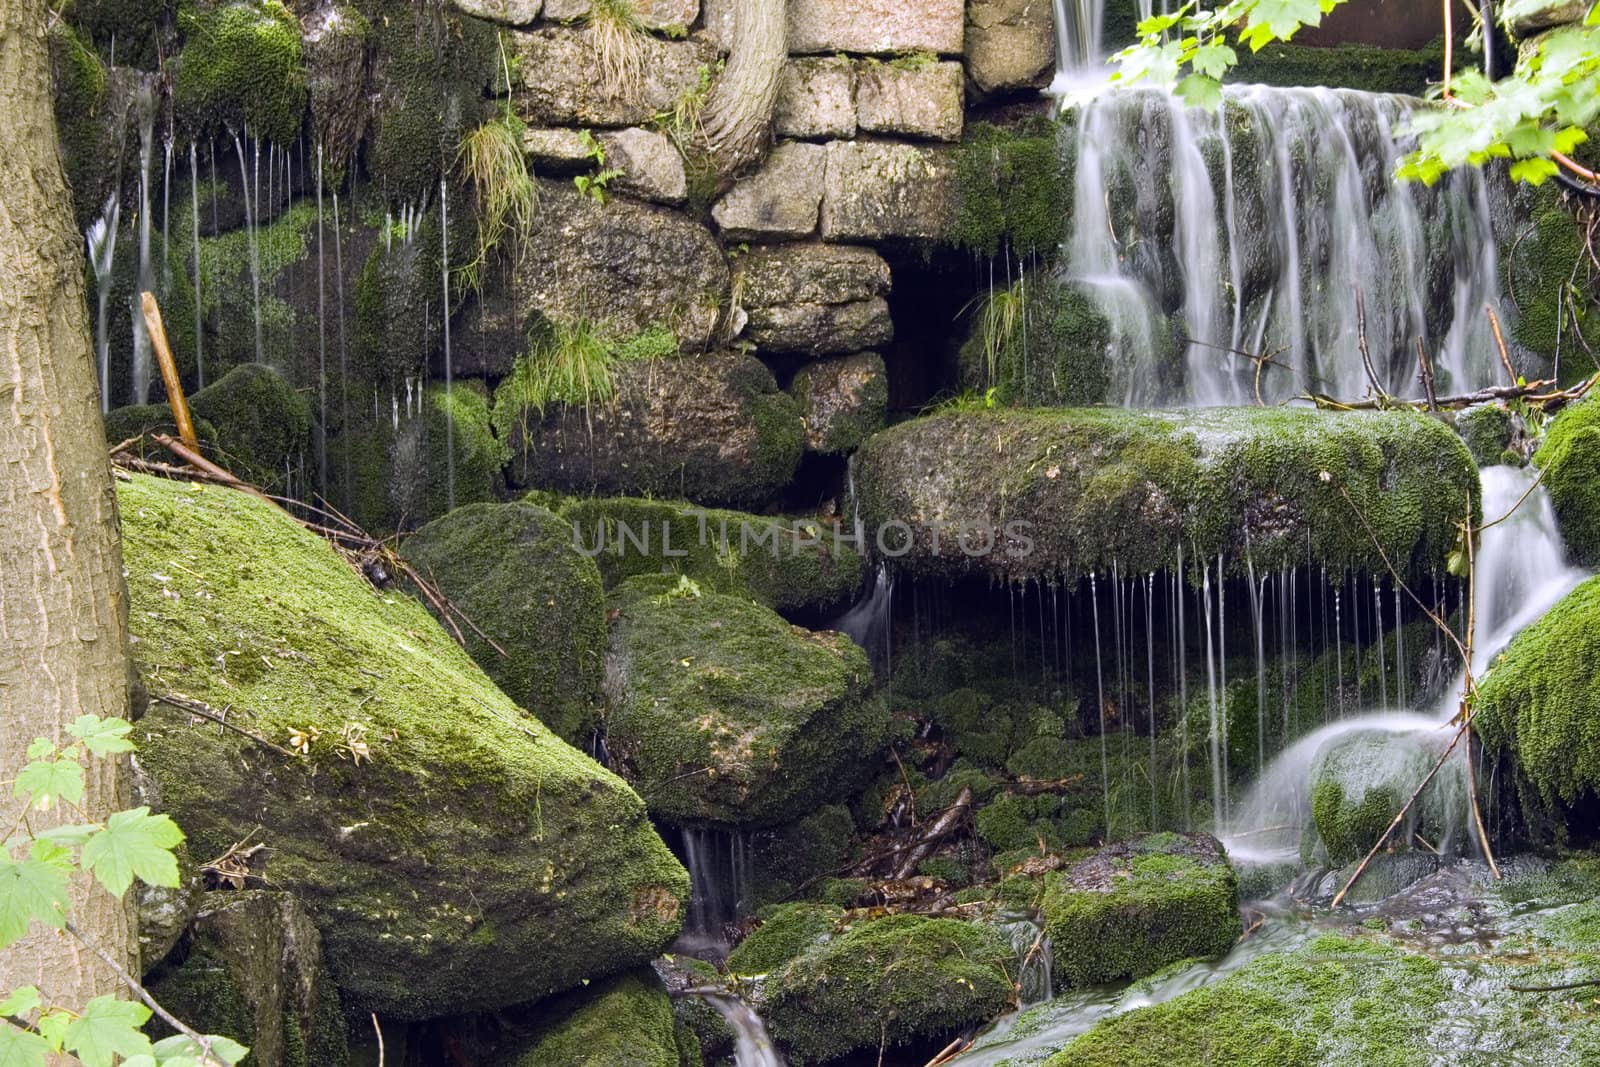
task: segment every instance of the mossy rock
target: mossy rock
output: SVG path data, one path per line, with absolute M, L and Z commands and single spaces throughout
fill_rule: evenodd
M 101 120 L 100 110 L 107 97 L 108 77 L 103 61 L 67 21 L 55 21 L 49 31 L 54 107 L 62 160 L 73 198 L 75 219 L 80 230 L 86 229 L 100 210 L 113 179 L 106 171 L 115 169 L 115 150 L 107 136 L 107 124 Z
M 1066 238 L 1072 214 L 1072 181 L 1059 144 L 1062 127 L 1058 121 L 1033 118 L 1012 126 L 978 123 L 969 124 L 956 154 L 958 205 L 949 240 L 953 245 L 991 257 L 1005 248 L 1016 258 L 1039 252 L 1049 257 Z
M 849 808 L 841 804 L 829 804 L 789 824 L 754 832 L 750 835 L 747 856 L 749 902 L 754 906 L 789 900 L 814 887 L 818 893 L 826 876 L 846 866 L 854 854 L 855 822 Z
M 1589 567 L 1600 565 L 1600 403 L 1589 401 L 1573 405 L 1560 413 L 1547 429 L 1544 440 L 1532 460 L 1543 472 L 1543 483 L 1548 492 L 1571 563 Z
M 1344 735 L 1332 741 L 1316 755 L 1309 777 L 1312 818 L 1330 864 L 1340 867 L 1365 856 L 1429 772 L 1437 758 L 1423 738 L 1375 730 Z M 1452 765 L 1437 774 L 1410 813 L 1407 826 L 1396 830 L 1393 841 L 1402 847 L 1412 839 L 1412 829 L 1430 823 L 1424 834 L 1435 840 L 1443 829 L 1438 818 L 1427 819 L 1441 796 L 1453 785 L 1460 768 Z
M 158 459 L 171 456 L 148 438 L 159 433 L 177 438 L 178 432 L 170 407 L 165 404 L 119 406 L 104 415 L 105 432 L 108 445 L 115 445 L 134 437 L 143 436 L 147 438 L 138 448 L 143 456 Z M 212 452 L 216 449 L 217 431 L 208 420 L 194 418 L 191 412 L 191 423 L 204 452 Z
M 982 575 L 1010 580 L 1072 577 L 1119 566 L 1125 574 L 1172 569 L 1178 562 L 1224 559 L 1229 569 L 1242 574 L 1247 553 L 1257 569 L 1312 563 L 1360 573 L 1384 573 L 1386 559 L 1406 573 L 1442 570 L 1460 521 L 1479 509 L 1477 471 L 1465 446 L 1447 426 L 1422 414 L 1403 412 L 1327 413 L 1313 410 L 1249 408 L 1162 412 L 1103 409 L 1043 411 L 957 411 L 918 418 L 876 435 L 856 454 L 855 471 L 860 513 L 882 550 L 904 570 L 926 576 Z
M 888 719 L 882 700 L 871 692 L 872 677 L 865 653 L 842 633 L 809 631 L 789 624 L 764 606 L 734 596 L 701 592 L 686 580 L 633 578 L 615 590 L 609 600 L 614 618 L 607 684 L 610 709 L 606 725 L 610 754 L 656 815 L 678 823 L 768 826 L 788 821 L 847 791 L 849 782 L 864 775 L 885 737 Z
M 428 524 L 403 543 L 402 554 L 472 625 L 459 624 L 469 653 L 505 693 L 571 744 L 585 746 L 596 724 L 607 645 L 604 596 L 596 567 L 575 549 L 569 526 L 549 511 L 526 503 L 479 503 L 459 508 Z
M 1284 1065 L 1349 1063 L 1385 1067 L 1434 1062 L 1432 1034 L 1452 987 L 1436 961 L 1332 933 L 1317 938 L 1300 951 L 1264 955 L 1226 978 L 1163 1003 L 1108 1017 L 1047 1062 L 1048 1067 L 1280 1067 Z
M 1054 949 L 1054 978 L 1057 989 L 1143 977 L 1181 959 L 1220 957 L 1232 948 L 1241 930 L 1237 879 L 1218 842 L 1208 834 L 1162 833 L 1138 836 L 1109 846 L 1065 871 L 1049 875 L 1041 909 Z
M 1329 86 L 1375 93 L 1394 93 L 1420 97 L 1438 78 L 1443 65 L 1443 38 L 1436 43 L 1419 49 L 1398 49 L 1348 42 L 1330 46 L 1304 45 L 1293 42 L 1271 41 L 1258 51 L 1239 50 L 1240 63 L 1231 71 L 1228 80 L 1233 83 L 1251 83 L 1278 86 Z
M 288 894 L 263 890 L 209 892 L 192 922 L 182 961 L 159 969 L 149 980 L 152 990 L 167 1009 L 201 1032 L 228 1036 L 251 1048 L 250 1062 L 262 1067 L 343 1067 L 349 1057 L 337 992 L 323 965 L 320 935 L 297 902 Z M 156 1021 L 152 1037 L 169 1032 L 163 1023 Z
M 632 576 L 667 573 L 687 575 L 706 590 L 748 597 L 787 615 L 824 619 L 848 607 L 864 584 L 865 560 L 850 536 L 838 537 L 834 526 L 815 519 L 788 521 L 736 511 L 695 507 L 690 503 L 625 497 L 597 498 L 558 498 L 550 503 L 569 524 L 584 553 L 594 560 L 608 590 Z
M 613 404 L 588 408 L 558 405 L 543 414 L 525 405 L 513 374 L 496 391 L 494 420 L 514 452 L 510 475 L 519 486 L 573 493 L 687 498 L 698 503 L 747 508 L 764 504 L 792 479 L 805 447 L 805 424 L 793 398 L 779 390 L 771 372 L 757 360 L 739 353 L 726 352 L 687 357 L 619 362 L 611 370 L 617 393 Z
M 943 1035 L 997 1015 L 1012 998 L 1012 984 L 1005 970 L 1013 955 L 1008 941 L 993 928 L 952 920 L 899 915 L 861 923 L 805 953 L 768 978 L 766 1016 L 774 1038 L 787 1047 L 795 1065 L 822 1063 L 854 1050 L 921 1042 L 932 1045 Z
M 286 488 L 287 470 L 301 468 L 311 448 L 311 405 L 275 370 L 259 363 L 240 366 L 189 398 L 193 414 L 216 427 L 216 460 L 243 480 L 278 491 Z
M 110 58 L 113 46 L 118 64 L 148 70 L 158 69 L 174 27 L 174 17 L 179 6 L 177 0 L 74 0 L 64 9 L 70 24 L 89 41 L 93 42 Z
M 796 903 L 771 907 L 761 912 L 761 924 L 728 954 L 727 967 L 732 974 L 751 976 L 776 972 L 832 934 L 844 915 L 843 908 L 827 904 Z
M 277 0 L 237 0 L 212 7 L 185 6 L 179 18 L 186 42 L 178 58 L 173 97 L 180 121 L 192 136 L 201 137 L 246 130 L 252 137 L 287 146 L 299 136 L 307 104 L 307 76 L 304 68 L 300 26 L 293 13 Z
M 1585 255 L 1584 235 L 1576 213 L 1563 202 L 1562 195 L 1554 183 L 1547 183 L 1532 194 L 1525 210 L 1532 221 L 1531 230 L 1508 245 L 1502 255 L 1501 269 L 1515 298 L 1516 314 L 1510 326 L 1511 339 L 1531 352 L 1547 358 L 1556 355 L 1558 344 L 1570 358 L 1576 348 L 1569 339 L 1572 327 L 1568 314 L 1575 310 L 1586 331 L 1596 302 L 1593 297 L 1571 307 L 1568 281 L 1576 265 Z M 1588 361 L 1580 357 L 1567 359 L 1568 370 L 1581 374 Z
M 260 877 L 299 898 L 321 931 L 330 969 L 352 1007 L 404 1019 L 440 1017 L 519 1003 L 649 960 L 678 932 L 688 877 L 653 830 L 640 799 L 623 782 L 537 724 L 500 692 L 419 603 L 398 592 L 376 592 L 353 565 L 284 512 L 246 493 L 137 476 L 118 484 L 134 648 L 152 694 L 178 692 L 229 712 L 229 723 L 280 746 L 304 738 L 310 754 L 297 759 L 157 701 L 139 722 L 140 757 L 159 789 L 159 805 L 185 829 L 194 855 L 217 856 L 247 837 L 269 846 Z
M 1600 577 L 1580 584 L 1541 619 L 1516 637 L 1480 681 L 1474 716 L 1474 729 L 1485 751 L 1509 753 L 1541 801 L 1560 810 L 1600 796 L 1600 581 Z
M 1501 464 L 1517 433 L 1517 421 L 1505 405 L 1496 402 L 1472 406 L 1456 415 L 1456 428 L 1479 467 Z
M 583 990 L 574 991 L 538 1005 L 539 1014 L 549 1020 L 526 1048 L 498 1059 L 499 1067 L 614 1067 L 623 1063 L 635 1067 L 680 1067 L 680 1056 L 672 1001 L 659 979 L 647 968 L 625 973 Z

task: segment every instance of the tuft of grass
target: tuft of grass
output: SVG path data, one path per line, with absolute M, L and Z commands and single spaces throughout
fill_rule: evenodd
M 603 88 L 608 96 L 624 100 L 636 100 L 642 95 L 645 66 L 645 46 L 648 36 L 630 0 L 592 0 L 587 18 L 590 30 L 591 42 L 599 60 Z
M 981 335 L 987 386 L 994 387 L 998 385 L 1002 359 L 1013 354 L 1014 348 L 1022 343 L 1021 327 L 1027 312 L 1027 300 L 1024 280 L 1019 280 L 1010 287 L 989 293 L 982 312 Z
M 488 265 L 509 236 L 514 259 L 521 260 L 537 209 L 537 186 L 528 167 L 523 148 L 524 124 L 509 110 L 471 130 L 460 143 L 457 160 L 462 176 L 473 186 L 478 223 L 477 251 L 472 260 L 457 270 L 458 283 L 463 290 L 480 291 Z

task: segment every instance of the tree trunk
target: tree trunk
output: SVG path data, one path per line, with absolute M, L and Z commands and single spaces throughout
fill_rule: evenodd
M 786 57 L 786 14 L 784 0 L 735 0 L 735 20 L 728 64 L 710 94 L 702 122 L 709 154 L 718 174 L 725 179 L 762 156 L 770 140 L 770 128 L 781 73 Z
M 83 261 L 57 144 L 46 33 L 47 0 L 0 0 L 0 258 L 6 276 L 0 284 L 0 782 L 13 779 L 36 735 L 65 741 L 63 726 L 81 715 L 127 716 L 129 676 L 125 631 L 126 603 L 115 498 L 99 407 L 85 302 Z M 76 1008 L 96 994 L 125 991 L 110 970 L 71 937 L 36 926 L 29 936 L 0 955 L 0 990 L 34 983 L 49 1001 Z M 82 880 L 74 887 L 71 920 L 117 960 L 133 963 L 132 913 L 123 904 Z M 70 812 L 57 821 L 101 820 L 122 805 L 118 761 L 97 759 L 90 766 L 81 819 Z M 8 823 L 15 809 L 7 786 L 4 795 Z

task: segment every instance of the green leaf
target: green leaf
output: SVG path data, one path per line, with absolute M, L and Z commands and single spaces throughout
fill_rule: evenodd
M 126 892 L 135 876 L 150 885 L 173 887 L 179 886 L 178 867 L 172 851 L 185 837 L 167 815 L 151 815 L 149 807 L 141 807 L 111 814 L 104 828 L 90 838 L 82 850 L 82 863 L 107 890 L 118 896 Z
M 1209 44 L 1200 47 L 1196 50 L 1191 62 L 1195 72 L 1219 80 L 1239 61 L 1235 50 L 1225 45 Z
M 91 835 L 101 828 L 98 824 L 68 824 L 48 828 L 37 832 L 36 837 L 67 848 L 78 847 L 85 843 Z
M 0 1002 L 0 1016 L 21 1017 L 27 1016 L 41 1007 L 42 1001 L 38 989 L 31 985 L 26 985 L 13 990 L 10 995 Z
M 70 865 L 59 862 L 53 857 L 39 858 L 39 846 L 49 843 L 35 842 L 34 855 L 19 862 L 0 857 L 0 949 L 4 949 L 22 937 L 34 920 L 59 929 L 64 923 L 64 916 L 68 903 L 68 882 Z
M 82 766 L 74 761 L 58 759 L 54 760 L 38 760 L 28 763 L 17 776 L 13 795 L 28 798 L 29 805 L 45 810 L 61 799 L 75 804 L 82 800 L 84 789 L 84 772 Z
M 30 744 L 27 751 L 27 758 L 31 760 L 38 759 L 43 759 L 54 756 L 57 751 L 57 746 L 47 738 L 37 737 Z
M 8 1024 L 0 1024 L 0 1067 L 46 1067 L 48 1054 L 51 1050 L 49 1044 L 40 1036 Z
M 60 1051 L 64 1046 L 66 1029 L 75 1017 L 68 1011 L 57 1008 L 42 1013 L 35 1024 L 36 1029 L 53 1051 Z
M 1303 25 L 1319 25 L 1322 15 L 1322 7 L 1318 0 L 1259 0 L 1248 16 L 1246 33 L 1254 35 L 1264 28 L 1271 39 L 1288 40 Z M 1261 46 L 1252 44 L 1255 49 Z
M 1538 186 L 1558 172 L 1558 167 L 1553 161 L 1543 158 L 1521 159 L 1511 165 L 1510 176 L 1514 181 L 1525 182 L 1531 185 Z
M 1198 73 L 1188 75 L 1179 82 L 1175 88 L 1174 92 L 1190 106 L 1211 109 L 1220 105 L 1222 100 L 1221 85 L 1216 79 Z
M 132 728 L 131 723 L 119 718 L 103 718 L 93 715 L 82 715 L 66 728 L 69 733 L 83 741 L 89 752 L 97 757 L 134 750 L 134 744 L 126 738 Z
M 184 1063 L 198 1064 L 203 1056 L 200 1046 L 186 1035 L 175 1035 L 156 1043 L 153 1048 L 159 1063 L 166 1067 L 183 1067 Z M 239 1063 L 249 1052 L 248 1048 L 224 1036 L 205 1035 L 210 1048 L 213 1062 L 219 1060 L 230 1065 Z
M 79 1015 L 66 1029 L 65 1048 L 76 1054 L 85 1067 L 112 1067 L 116 1055 L 131 1056 L 151 1053 L 151 1041 L 139 1030 L 150 1017 L 150 1009 L 141 1004 L 117 999 L 108 995 L 101 995 L 90 1000 Z

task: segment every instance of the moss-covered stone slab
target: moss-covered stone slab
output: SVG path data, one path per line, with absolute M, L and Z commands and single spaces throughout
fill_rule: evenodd
M 539 1005 L 537 1012 L 547 1022 L 525 1046 L 496 1060 L 497 1067 L 615 1067 L 624 1063 L 633 1067 L 681 1067 L 679 1043 L 672 1002 L 660 980 L 646 968 L 621 975 L 586 989 L 572 992 Z
M 1142 977 L 1184 958 L 1222 956 L 1233 946 L 1241 930 L 1237 879 L 1218 841 L 1208 834 L 1159 833 L 1140 836 L 1111 845 L 1064 871 L 1049 875 L 1041 906 L 1047 931 L 1054 949 L 1054 980 L 1058 989 Z
M 275 507 L 239 492 L 135 476 L 118 484 L 135 654 L 152 695 L 180 693 L 227 713 L 230 724 L 279 746 L 304 745 L 308 754 L 296 758 L 157 701 L 135 727 L 141 757 L 159 791 L 159 805 L 183 827 L 196 857 L 215 858 L 246 837 L 268 846 L 258 876 L 299 898 L 321 931 L 330 968 L 350 1004 L 400 1018 L 431 1018 L 519 1003 L 649 960 L 678 932 L 689 878 L 651 828 L 643 804 L 627 785 L 532 720 L 491 683 L 418 602 L 397 591 L 377 592 L 348 560 Z
M 703 504 L 745 507 L 763 504 L 789 482 L 802 456 L 805 428 L 794 400 L 780 391 L 770 371 L 756 359 L 729 352 L 690 357 L 646 360 L 615 365 L 616 403 L 587 410 L 573 407 L 551 408 L 542 418 L 535 409 L 520 407 L 516 391 L 503 382 L 497 393 L 494 421 L 508 431 L 505 439 L 514 452 L 509 474 L 516 485 L 564 492 L 687 498 Z
M 1581 584 L 1538 621 L 1516 637 L 1482 679 L 1474 706 L 1474 730 L 1485 749 L 1509 754 L 1541 800 L 1560 809 L 1600 795 L 1600 577 Z
M 827 800 L 848 794 L 851 781 L 865 771 L 885 738 L 888 721 L 883 703 L 870 692 L 872 673 L 864 652 L 843 634 L 795 628 L 764 606 L 737 597 L 700 591 L 689 579 L 631 578 L 610 596 L 614 619 L 608 674 L 607 740 L 612 759 L 645 798 L 652 813 L 677 823 L 761 826 L 793 820 Z
M 1432 734 L 1409 734 L 1378 730 L 1350 733 L 1330 742 L 1314 759 L 1310 774 L 1311 813 L 1327 862 L 1337 867 L 1359 860 L 1370 850 L 1430 772 L 1450 734 L 1442 728 Z M 1465 802 L 1464 767 L 1456 760 L 1436 774 L 1408 813 L 1407 823 L 1392 834 L 1392 846 L 1405 847 L 1418 829 L 1441 849 L 1455 808 L 1451 801 Z
M 598 570 L 575 546 L 571 525 L 544 508 L 525 503 L 481 503 L 462 507 L 428 524 L 402 544 L 403 556 L 472 623 L 459 623 L 468 651 L 500 689 L 564 739 L 580 747 L 588 744 L 597 721 L 607 642 L 603 591 Z
M 1549 426 L 1533 461 L 1543 472 L 1543 483 L 1548 492 L 1571 562 L 1583 566 L 1600 565 L 1600 403 L 1589 401 L 1574 405 L 1561 412 Z
M 292 12 L 277 0 L 237 1 L 205 7 L 186 6 L 179 18 L 186 42 L 177 59 L 173 93 L 174 105 L 190 134 L 202 136 L 240 131 L 276 144 L 288 145 L 298 136 L 309 97 L 299 23 Z
M 545 498 L 568 525 L 568 537 L 594 562 L 607 590 L 636 575 L 686 575 L 704 590 L 750 598 L 785 615 L 821 620 L 847 608 L 864 585 L 866 561 L 851 537 L 838 537 L 833 526 L 818 519 L 783 519 L 723 509 L 701 508 L 689 503 L 628 497 L 553 498 L 536 492 L 529 499 Z
M 338 994 L 324 967 L 320 933 L 290 894 L 261 890 L 209 892 L 191 925 L 182 962 L 161 968 L 147 980 L 162 1005 L 200 1032 L 226 1035 L 250 1047 L 250 1061 L 262 1067 L 342 1067 L 349 1059 Z M 158 1019 L 154 1024 L 156 1034 L 168 1032 Z
M 1401 571 L 1442 571 L 1459 523 L 1480 506 L 1476 467 L 1457 435 L 1442 422 L 1411 412 L 1326 413 L 1308 409 L 1248 408 L 1169 412 L 1099 409 L 1009 411 L 957 410 L 909 421 L 874 436 L 856 453 L 855 472 L 860 511 L 880 549 L 912 573 L 946 577 L 979 574 L 1005 579 L 1072 577 L 1118 566 L 1126 573 L 1172 569 L 1181 551 L 1187 568 L 1222 557 L 1228 570 L 1244 573 L 1247 553 L 1257 569 L 1310 562 L 1367 573 L 1385 573 L 1384 555 Z
M 1006 969 L 1014 960 L 1009 942 L 994 928 L 953 920 L 900 915 L 860 923 L 832 939 L 823 941 L 767 978 L 765 1014 L 774 1038 L 787 1047 L 796 1066 L 827 1062 L 855 1049 L 887 1047 L 940 1036 L 998 1015 L 1011 999 L 1014 990 Z

